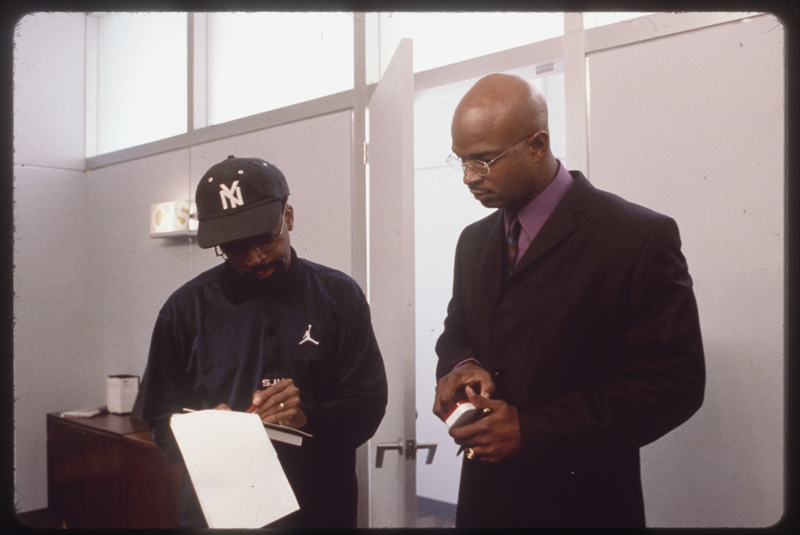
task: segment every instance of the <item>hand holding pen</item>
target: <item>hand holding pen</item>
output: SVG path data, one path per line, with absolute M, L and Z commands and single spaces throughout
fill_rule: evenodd
M 245 412 L 258 414 L 263 422 L 276 423 L 299 429 L 306 425 L 307 419 L 300 406 L 299 390 L 290 379 L 283 379 L 261 391 L 256 391 L 253 395 L 252 406 Z

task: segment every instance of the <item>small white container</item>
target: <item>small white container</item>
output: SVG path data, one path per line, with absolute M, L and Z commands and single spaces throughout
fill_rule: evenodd
M 472 403 L 467 400 L 463 400 L 456 403 L 456 404 L 445 417 L 445 422 L 449 428 L 465 425 L 474 421 L 477 415 L 477 410 Z
M 110 413 L 119 414 L 126 414 L 131 413 L 137 397 L 139 388 L 139 377 L 134 375 L 111 375 L 107 377 L 107 409 Z

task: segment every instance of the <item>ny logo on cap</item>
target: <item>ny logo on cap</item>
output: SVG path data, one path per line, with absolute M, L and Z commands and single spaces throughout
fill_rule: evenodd
M 232 183 L 230 190 L 225 184 L 220 184 L 220 196 L 222 203 L 223 210 L 228 210 L 228 205 L 227 201 L 230 200 L 230 208 L 234 208 L 243 204 L 242 194 L 241 189 L 238 185 L 239 181 L 237 180 Z

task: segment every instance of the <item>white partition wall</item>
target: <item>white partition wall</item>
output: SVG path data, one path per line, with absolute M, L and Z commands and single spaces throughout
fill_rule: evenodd
M 84 165 L 84 93 L 83 89 L 85 20 L 83 15 L 58 13 L 45 16 L 26 16 L 25 26 L 18 29 L 14 53 L 15 65 L 13 110 L 14 118 L 14 242 L 12 254 L 15 268 L 13 281 L 14 303 L 13 352 L 14 417 L 15 505 L 24 511 L 47 507 L 45 412 L 66 406 L 79 407 L 84 403 L 85 389 L 75 387 L 87 373 L 92 373 L 94 361 L 84 357 L 91 348 L 88 326 L 81 319 L 88 301 L 86 296 L 90 281 L 85 278 L 87 237 L 82 231 L 89 224 L 88 209 L 92 206 L 86 191 Z M 54 98 L 53 87 L 58 87 L 58 98 Z M 7 437 L 12 431 L 9 425 L 5 430 Z
M 778 19 L 766 16 L 589 53 L 589 179 L 596 185 L 676 218 L 681 231 L 683 248 L 695 284 L 707 361 L 708 381 L 704 406 L 687 424 L 641 451 L 648 525 L 656 527 L 764 527 L 777 522 L 783 513 L 784 422 L 784 152 L 783 33 Z

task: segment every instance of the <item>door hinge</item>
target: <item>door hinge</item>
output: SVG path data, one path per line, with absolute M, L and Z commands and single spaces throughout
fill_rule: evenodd
M 365 167 L 368 163 L 368 144 L 365 140 L 363 143 L 363 151 L 362 158 L 363 164 Z

